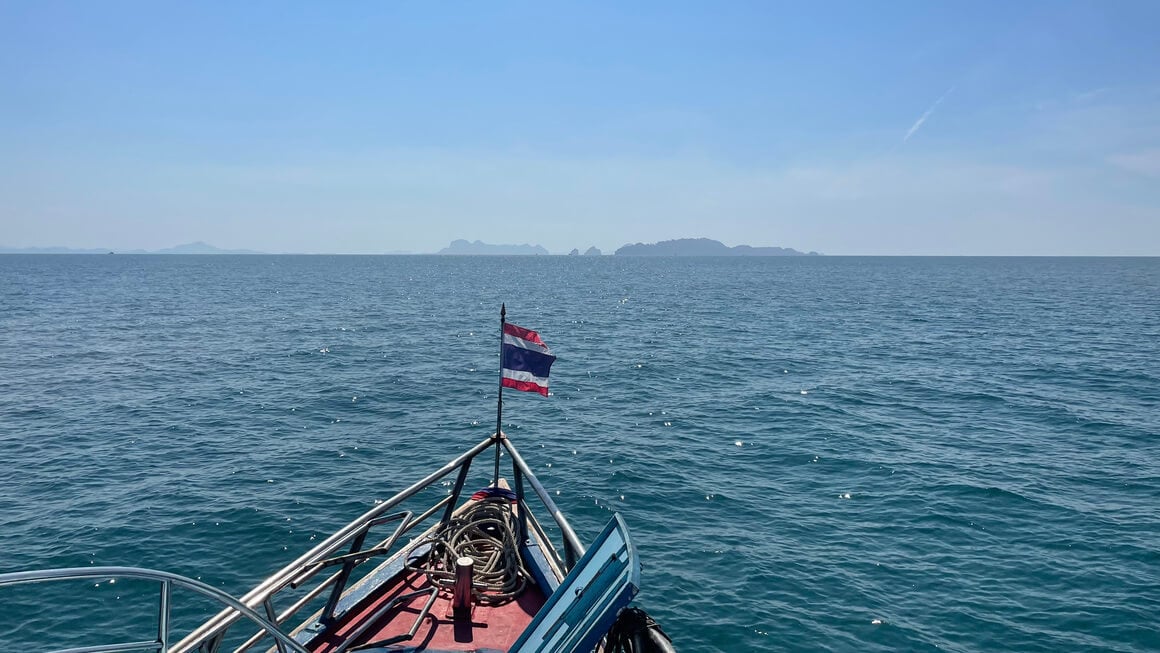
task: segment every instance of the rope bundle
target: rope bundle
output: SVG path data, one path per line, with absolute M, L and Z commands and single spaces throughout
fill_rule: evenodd
M 500 497 L 489 497 L 475 502 L 435 532 L 433 536 L 418 544 L 431 544 L 431 552 L 419 567 L 411 570 L 425 573 L 431 584 L 449 593 L 454 587 L 456 559 L 467 556 L 474 560 L 474 594 L 479 603 L 495 605 L 511 600 L 522 592 L 529 576 L 520 558 L 517 525 L 510 500 Z

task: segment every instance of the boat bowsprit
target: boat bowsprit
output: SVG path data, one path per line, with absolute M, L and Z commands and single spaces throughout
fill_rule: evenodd
M 0 574 L 0 593 L 6 586 L 53 581 L 124 578 L 157 582 L 160 587 L 156 636 L 131 641 L 90 643 L 66 651 L 108 653 L 151 650 L 166 653 L 211 653 L 257 651 L 311 653 L 443 651 L 580 652 L 593 651 L 635 653 L 672 651 L 671 641 L 641 609 L 628 606 L 640 587 L 640 561 L 623 519 L 616 514 L 587 548 L 510 440 L 500 431 L 386 501 L 379 503 L 237 599 L 205 583 L 173 574 L 131 567 L 97 567 Z M 223 608 L 182 637 L 170 632 L 173 597 L 198 594 L 218 602 Z M 510 480 L 495 473 L 489 485 L 474 492 L 466 487 L 472 463 L 493 449 L 498 462 L 501 450 L 511 463 Z M 541 522 L 532 508 L 543 509 L 550 520 Z

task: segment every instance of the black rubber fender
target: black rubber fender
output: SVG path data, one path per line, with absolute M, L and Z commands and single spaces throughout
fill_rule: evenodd
M 607 637 L 605 650 L 609 653 L 675 653 L 671 639 L 651 617 L 642 609 L 634 607 L 622 609 Z

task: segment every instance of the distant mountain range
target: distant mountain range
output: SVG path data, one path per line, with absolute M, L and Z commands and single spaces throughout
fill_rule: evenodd
M 802 252 L 791 248 L 773 247 L 756 247 L 745 245 L 729 247 L 718 241 L 706 238 L 689 238 L 663 241 L 650 244 L 639 243 L 627 244 L 616 250 L 615 255 L 624 256 L 731 256 L 765 257 L 778 256 L 819 256 L 817 252 Z M 436 253 L 440 255 L 550 255 L 549 251 L 540 245 L 518 244 L 490 244 L 477 240 L 473 242 L 459 239 Z M 589 256 L 599 256 L 603 253 L 595 247 L 591 247 L 582 255 Z M 568 256 L 581 256 L 580 250 L 573 248 Z
M 665 240 L 650 244 L 638 243 L 625 245 L 615 251 L 615 255 L 622 256 L 784 256 L 820 255 L 816 252 L 804 253 L 791 248 L 773 247 L 753 247 L 746 245 L 729 247 L 718 241 L 706 238 Z M 223 249 L 201 241 L 197 241 L 168 248 L 153 250 L 121 250 L 98 248 L 83 249 L 62 247 L 35 247 L 17 248 L 0 246 L 0 254 L 121 254 L 196 255 L 259 255 L 267 252 L 244 249 Z M 490 244 L 477 240 L 472 242 L 458 238 L 435 254 L 440 255 L 465 255 L 469 256 L 492 255 L 550 255 L 549 251 L 540 245 L 520 244 Z M 597 247 L 589 247 L 582 256 L 599 256 L 603 253 Z M 581 252 L 577 249 L 572 249 L 569 256 L 580 256 Z M 385 252 L 389 254 L 408 254 L 408 252 Z
M 235 255 L 244 254 L 250 255 L 257 254 L 265 254 L 265 252 L 245 249 L 222 249 L 198 240 L 197 242 L 180 245 L 170 248 L 163 249 L 152 252 L 158 254 L 231 254 Z
M 729 247 L 718 241 L 706 238 L 680 239 L 663 241 L 652 244 L 639 243 L 626 245 L 616 250 L 615 255 L 622 256 L 761 256 L 819 256 L 817 252 L 804 253 L 791 248 L 773 247 L 755 247 L 744 245 Z
M 16 248 L 0 246 L 0 253 L 41 254 L 165 254 L 192 255 L 241 255 L 264 254 L 264 252 L 242 249 L 232 250 L 219 248 L 204 242 L 200 241 L 157 250 L 147 250 L 137 249 L 131 250 L 95 249 L 79 249 L 63 247 L 44 247 Z
M 478 240 L 471 242 L 461 239 L 451 241 L 449 246 L 438 251 L 436 255 L 549 255 L 549 251 L 539 245 L 530 245 L 526 244 L 514 245 L 502 244 L 496 245 L 484 243 Z

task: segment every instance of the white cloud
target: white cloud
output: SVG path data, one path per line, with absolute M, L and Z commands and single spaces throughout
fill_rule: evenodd
M 1113 165 L 1136 174 L 1148 177 L 1160 178 L 1160 148 L 1155 148 L 1132 153 L 1115 154 L 1107 157 L 1107 161 Z

